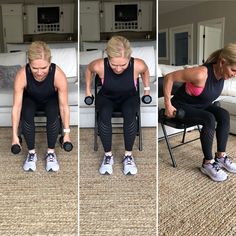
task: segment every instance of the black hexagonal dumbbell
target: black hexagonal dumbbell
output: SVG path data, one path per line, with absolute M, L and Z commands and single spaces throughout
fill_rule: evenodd
M 152 97 L 149 95 L 145 95 L 141 97 L 143 98 L 141 99 L 143 103 L 148 104 L 150 104 L 152 101 Z
M 20 153 L 21 149 L 21 146 L 18 144 L 13 144 L 11 147 L 11 151 L 13 154 L 17 154 Z M 22 139 L 21 136 L 18 136 L 20 144 L 22 143 Z
M 69 152 L 73 149 L 73 144 L 70 142 L 63 142 L 64 136 L 61 136 L 59 140 L 60 143 L 62 148 L 66 151 Z
M 11 147 L 11 152 L 14 154 L 16 154 L 20 153 L 21 149 L 20 145 L 16 144 L 13 144 Z
M 174 118 L 179 119 L 183 119 L 185 115 L 185 111 L 181 108 L 180 108 L 176 110 Z M 166 117 L 165 114 L 165 109 L 161 109 L 159 112 L 159 118 L 162 119 Z
M 180 108 L 176 110 L 175 114 L 175 118 L 179 119 L 183 119 L 185 115 L 185 111 L 182 109 Z
M 86 96 L 84 100 L 85 104 L 88 105 L 92 105 L 94 100 L 94 96 L 93 95 L 91 96 Z

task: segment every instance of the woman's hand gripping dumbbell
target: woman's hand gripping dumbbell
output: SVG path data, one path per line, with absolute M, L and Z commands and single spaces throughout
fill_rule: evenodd
M 92 105 L 94 101 L 94 96 L 92 95 L 90 96 L 86 96 L 84 100 L 85 104 L 88 105 Z
M 73 144 L 71 142 L 67 141 L 64 142 L 64 136 L 61 136 L 59 140 L 60 144 L 61 144 L 61 148 L 62 148 L 67 152 L 68 152 L 72 151 L 73 147 Z
M 172 118 L 180 119 L 180 120 L 184 118 L 185 116 L 185 111 L 181 108 L 177 109 L 174 113 L 174 117 Z M 161 109 L 160 109 L 159 113 L 159 117 L 162 118 L 166 118 L 167 116 L 165 114 L 165 109 L 163 108 Z
M 149 94 L 150 92 L 150 87 L 144 87 L 144 94 L 141 99 L 141 101 L 145 104 L 149 104 L 152 102 L 152 98 Z

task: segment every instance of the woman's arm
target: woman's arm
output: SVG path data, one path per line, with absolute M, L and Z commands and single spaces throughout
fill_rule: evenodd
M 88 64 L 87 69 L 86 67 L 85 77 L 86 89 L 85 94 L 86 92 L 85 96 L 92 96 L 91 90 L 91 86 L 92 80 L 95 74 L 98 74 L 101 79 L 103 79 L 104 75 L 104 66 L 103 59 L 97 59 Z
M 141 59 L 137 58 L 135 58 L 134 65 L 134 73 L 135 78 L 138 78 L 139 76 L 140 75 L 142 79 L 144 90 L 144 95 L 150 95 L 150 75 L 148 67 L 145 62 Z
M 177 71 L 167 74 L 164 78 L 163 88 L 164 98 L 164 102 L 166 110 L 165 113 L 168 117 L 174 117 L 176 110 L 176 108 L 172 106 L 171 101 L 171 94 L 174 82 L 190 82 L 199 87 L 204 87 L 207 77 L 207 68 L 203 66 L 199 66 L 201 67 L 190 68 Z
M 23 97 L 24 88 L 26 87 L 26 82 L 25 67 L 23 67 L 17 72 L 16 77 L 14 83 L 13 103 L 12 112 L 12 145 L 15 144 L 16 144 L 20 145 L 18 135 L 18 129 L 21 113 Z
M 64 130 L 65 129 L 69 129 L 70 117 L 70 111 L 68 103 L 68 85 L 66 76 L 62 70 L 57 66 L 55 74 L 54 85 L 58 92 L 59 106 L 60 114 L 62 121 Z M 70 142 L 70 137 L 69 132 L 65 132 L 64 135 L 64 142 Z

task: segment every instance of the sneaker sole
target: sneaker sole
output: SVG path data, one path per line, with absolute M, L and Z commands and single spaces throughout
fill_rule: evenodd
M 201 167 L 200 170 L 202 173 L 206 175 L 214 181 L 217 182 L 222 182 L 228 179 L 228 175 L 226 179 L 220 180 L 215 178 L 211 176 L 206 172 L 204 168 Z
M 51 168 L 48 170 L 46 169 L 47 172 L 56 172 L 60 170 L 58 169 L 59 170 L 54 170 Z
M 100 171 L 98 172 L 102 175 L 110 175 L 114 172 L 110 171 L 112 172 L 104 171 L 106 172 L 100 172 Z
M 138 172 L 133 173 L 129 171 L 130 172 L 124 172 L 124 171 L 122 172 L 126 175 L 136 175 L 137 173 Z

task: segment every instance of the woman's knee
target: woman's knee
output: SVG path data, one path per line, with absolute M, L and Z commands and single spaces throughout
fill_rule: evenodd
M 215 129 L 216 121 L 216 120 L 215 116 L 211 113 L 206 113 L 206 114 L 203 120 L 203 125 L 207 127 L 209 129 Z

